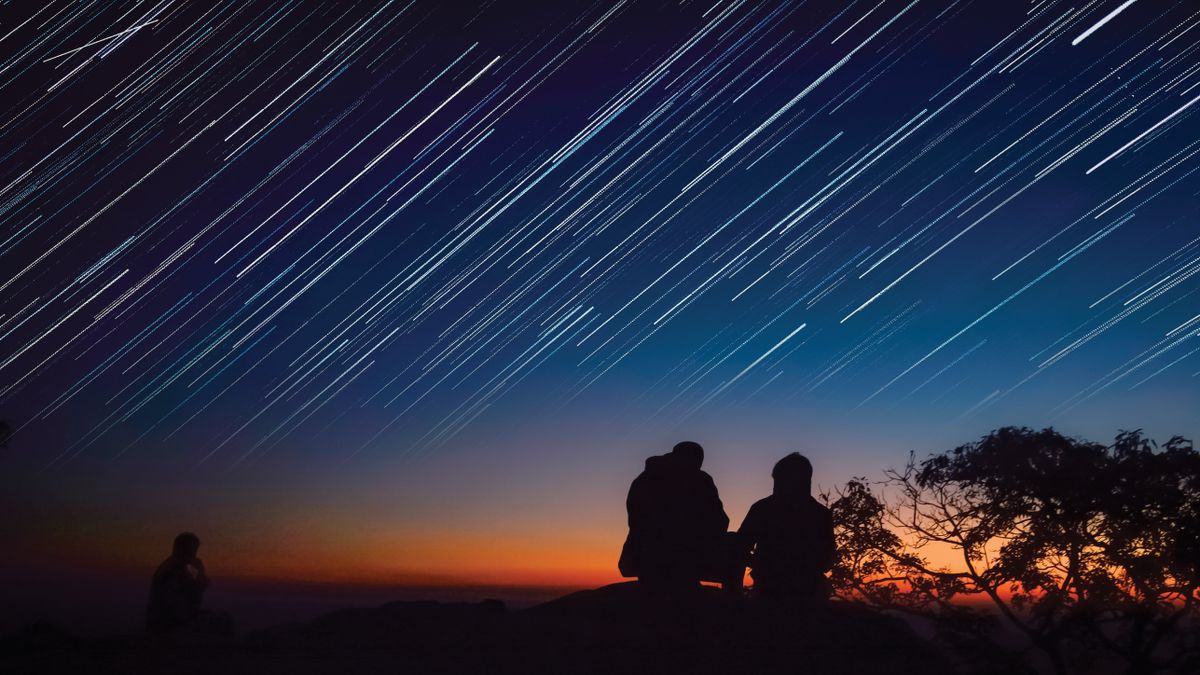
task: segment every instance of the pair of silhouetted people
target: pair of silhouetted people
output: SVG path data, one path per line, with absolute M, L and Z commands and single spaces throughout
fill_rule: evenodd
M 221 636 L 232 636 L 232 619 L 226 613 L 206 611 L 202 609 L 203 596 L 209 584 L 203 563 L 198 557 L 200 542 L 198 537 L 190 532 L 184 532 L 175 537 L 171 555 L 160 564 L 153 576 L 146 615 L 146 630 L 149 635 L 163 637 L 185 632 Z
M 669 454 L 647 458 L 645 470 L 632 483 L 627 500 L 629 531 L 619 562 L 620 573 L 653 587 L 682 589 L 696 586 L 702 580 L 721 582 L 725 589 L 740 593 L 743 571 L 750 566 L 756 596 L 802 602 L 814 601 L 828 595 L 824 574 L 832 566 L 835 553 L 830 510 L 811 497 L 812 464 L 797 452 L 780 459 L 772 471 L 774 494 L 753 504 L 737 534 L 726 532 L 729 521 L 711 477 L 701 469 L 704 450 L 694 441 L 677 444 Z

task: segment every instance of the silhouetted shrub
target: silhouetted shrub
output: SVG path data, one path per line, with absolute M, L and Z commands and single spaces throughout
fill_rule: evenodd
M 977 441 L 918 462 L 913 454 L 902 470 L 890 470 L 874 485 L 857 478 L 826 498 L 833 510 L 839 557 L 831 576 L 837 597 L 930 621 L 940 638 L 978 668 L 1004 671 L 1042 659 L 1055 673 L 1089 672 L 1103 664 L 1134 673 L 1179 671 L 1196 662 L 1200 593 L 1200 458 L 1190 442 L 1176 436 L 1160 447 L 1137 431 L 1123 432 L 1108 446 L 1065 437 L 1052 429 L 1001 428 Z

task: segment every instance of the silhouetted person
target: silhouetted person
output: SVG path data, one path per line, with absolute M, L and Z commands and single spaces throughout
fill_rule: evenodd
M 677 444 L 669 454 L 647 458 L 644 471 L 632 482 L 627 499 L 629 533 L 622 551 L 619 567 L 622 574 L 660 588 L 679 589 L 696 586 L 701 579 L 720 580 L 722 563 L 729 548 L 726 533 L 729 521 L 712 478 L 702 470 L 703 450 L 699 444 L 689 441 Z
M 163 636 L 185 631 L 218 635 L 232 635 L 232 622 L 229 616 L 222 612 L 207 612 L 202 609 L 203 595 L 209 584 L 203 563 L 197 556 L 200 542 L 195 534 L 186 531 L 175 538 L 171 555 L 159 565 L 153 577 L 146 616 L 146 630 L 149 635 Z
M 797 453 L 791 453 L 775 464 L 772 473 L 774 484 L 773 494 L 753 504 L 737 534 L 745 550 L 752 550 L 750 563 L 755 595 L 765 598 L 807 603 L 823 600 L 828 596 L 828 588 L 824 573 L 832 567 L 835 559 L 835 549 L 831 511 L 811 496 L 812 466 L 808 459 Z

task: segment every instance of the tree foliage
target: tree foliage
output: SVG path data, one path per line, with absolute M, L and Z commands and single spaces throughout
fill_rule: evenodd
M 1052 429 L 1001 428 L 976 441 L 918 462 L 913 454 L 902 470 L 891 470 L 874 486 L 858 478 L 827 498 L 834 515 L 839 558 L 831 576 L 837 597 L 930 620 L 941 637 L 978 658 L 985 655 L 1005 671 L 1037 652 L 1056 673 L 1088 672 L 1100 662 L 1117 663 L 1130 674 L 1182 669 L 1196 654 L 1196 626 L 1200 615 L 1200 456 L 1187 440 L 1176 437 L 1159 446 L 1137 431 L 1123 432 L 1108 446 L 1065 437 Z

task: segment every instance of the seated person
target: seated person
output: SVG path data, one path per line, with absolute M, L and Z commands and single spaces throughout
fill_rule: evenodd
M 232 622 L 228 614 L 217 612 L 206 612 L 201 609 L 203 595 L 209 584 L 202 561 L 197 556 L 200 541 L 194 533 L 184 532 L 175 538 L 171 555 L 159 565 L 153 577 L 146 617 L 147 634 L 160 636 L 173 634 L 183 630 L 218 635 L 232 636 Z
M 693 441 L 676 444 L 669 454 L 647 458 L 645 469 L 632 483 L 627 500 L 629 531 L 618 566 L 623 576 L 638 577 L 640 582 L 659 588 L 683 589 L 697 586 L 701 580 L 724 581 L 733 575 L 725 571 L 730 567 L 725 561 L 733 558 L 725 553 L 729 548 L 727 536 L 728 518 L 711 477 L 702 470 L 703 448 Z M 741 589 L 739 569 L 737 589 Z
M 812 466 L 808 459 L 797 453 L 791 453 L 776 463 L 772 473 L 774 484 L 773 494 L 756 502 L 749 511 L 738 533 L 742 546 L 751 553 L 750 563 L 754 594 L 759 597 L 804 603 L 821 601 L 828 596 L 828 584 L 823 574 L 833 566 L 836 552 L 830 511 L 811 496 Z

